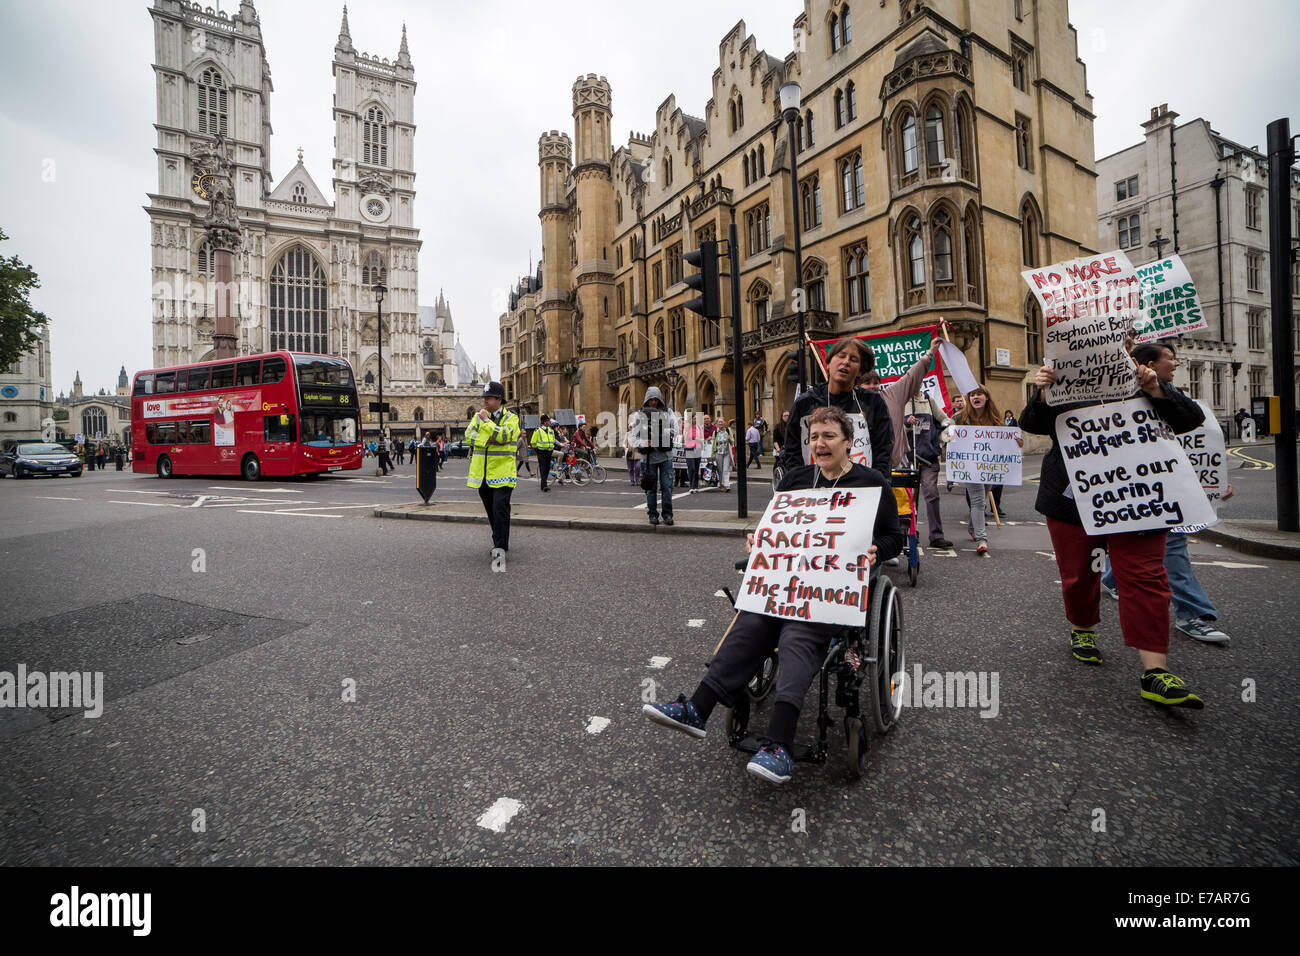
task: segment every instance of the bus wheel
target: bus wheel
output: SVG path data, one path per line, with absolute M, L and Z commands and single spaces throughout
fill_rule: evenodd
M 261 475 L 260 463 L 256 455 L 250 455 L 245 456 L 241 464 L 241 472 L 244 479 L 250 482 L 258 481 Z
M 159 478 L 167 479 L 173 476 L 173 466 L 169 456 L 164 454 L 158 458 L 156 470 Z

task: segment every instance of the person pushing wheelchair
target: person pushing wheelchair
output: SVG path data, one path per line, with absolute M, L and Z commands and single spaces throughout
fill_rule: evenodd
M 803 700 L 825 657 L 832 637 L 841 629 L 840 625 L 811 623 L 741 611 L 693 694 L 667 704 L 646 704 L 641 710 L 650 721 L 700 739 L 706 736 L 706 723 L 718 702 L 731 707 L 773 646 L 779 649 L 780 660 L 774 705 L 767 737 L 746 768 L 750 774 L 777 784 L 789 782 L 793 773 L 792 745 Z M 896 505 L 885 475 L 850 460 L 854 428 L 847 414 L 836 406 L 821 406 L 809 418 L 809 436 L 812 464 L 791 468 L 777 490 L 882 487 L 868 556 L 872 567 L 900 553 L 905 540 L 899 529 Z M 753 534 L 748 535 L 747 552 L 753 549 Z

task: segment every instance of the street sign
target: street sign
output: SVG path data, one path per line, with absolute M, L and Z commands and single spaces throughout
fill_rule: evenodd
M 75 434 L 75 441 L 82 444 L 85 440 L 83 433 L 79 432 Z

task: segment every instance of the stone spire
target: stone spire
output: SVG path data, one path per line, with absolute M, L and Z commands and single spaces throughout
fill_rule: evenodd
M 397 61 L 398 65 L 409 68 L 412 64 L 410 58 L 405 24 L 403 22 L 400 47 Z
M 82 400 L 83 396 L 83 384 L 78 370 L 75 377 L 72 390 L 72 401 L 77 402 Z
M 336 51 L 341 52 L 355 52 L 353 47 L 351 38 L 346 5 L 344 5 L 339 36 L 336 45 Z

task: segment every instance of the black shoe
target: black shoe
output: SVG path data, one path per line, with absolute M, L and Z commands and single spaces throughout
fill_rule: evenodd
M 672 516 L 665 516 L 663 520 L 667 526 L 674 526 L 674 520 Z
M 1201 709 L 1205 706 L 1203 700 L 1189 690 L 1182 679 L 1163 669 L 1153 668 L 1144 672 L 1140 680 L 1141 696 L 1145 699 L 1166 706 L 1175 706 Z
M 1098 665 L 1102 663 L 1102 657 L 1096 645 L 1097 631 L 1073 628 L 1070 641 L 1072 653 L 1075 659 L 1086 663 Z
M 944 538 L 941 538 L 930 541 L 930 548 L 945 549 L 953 550 L 954 544 L 950 541 Z
M 658 517 L 651 517 L 649 520 L 651 527 L 656 526 L 660 523 Z

